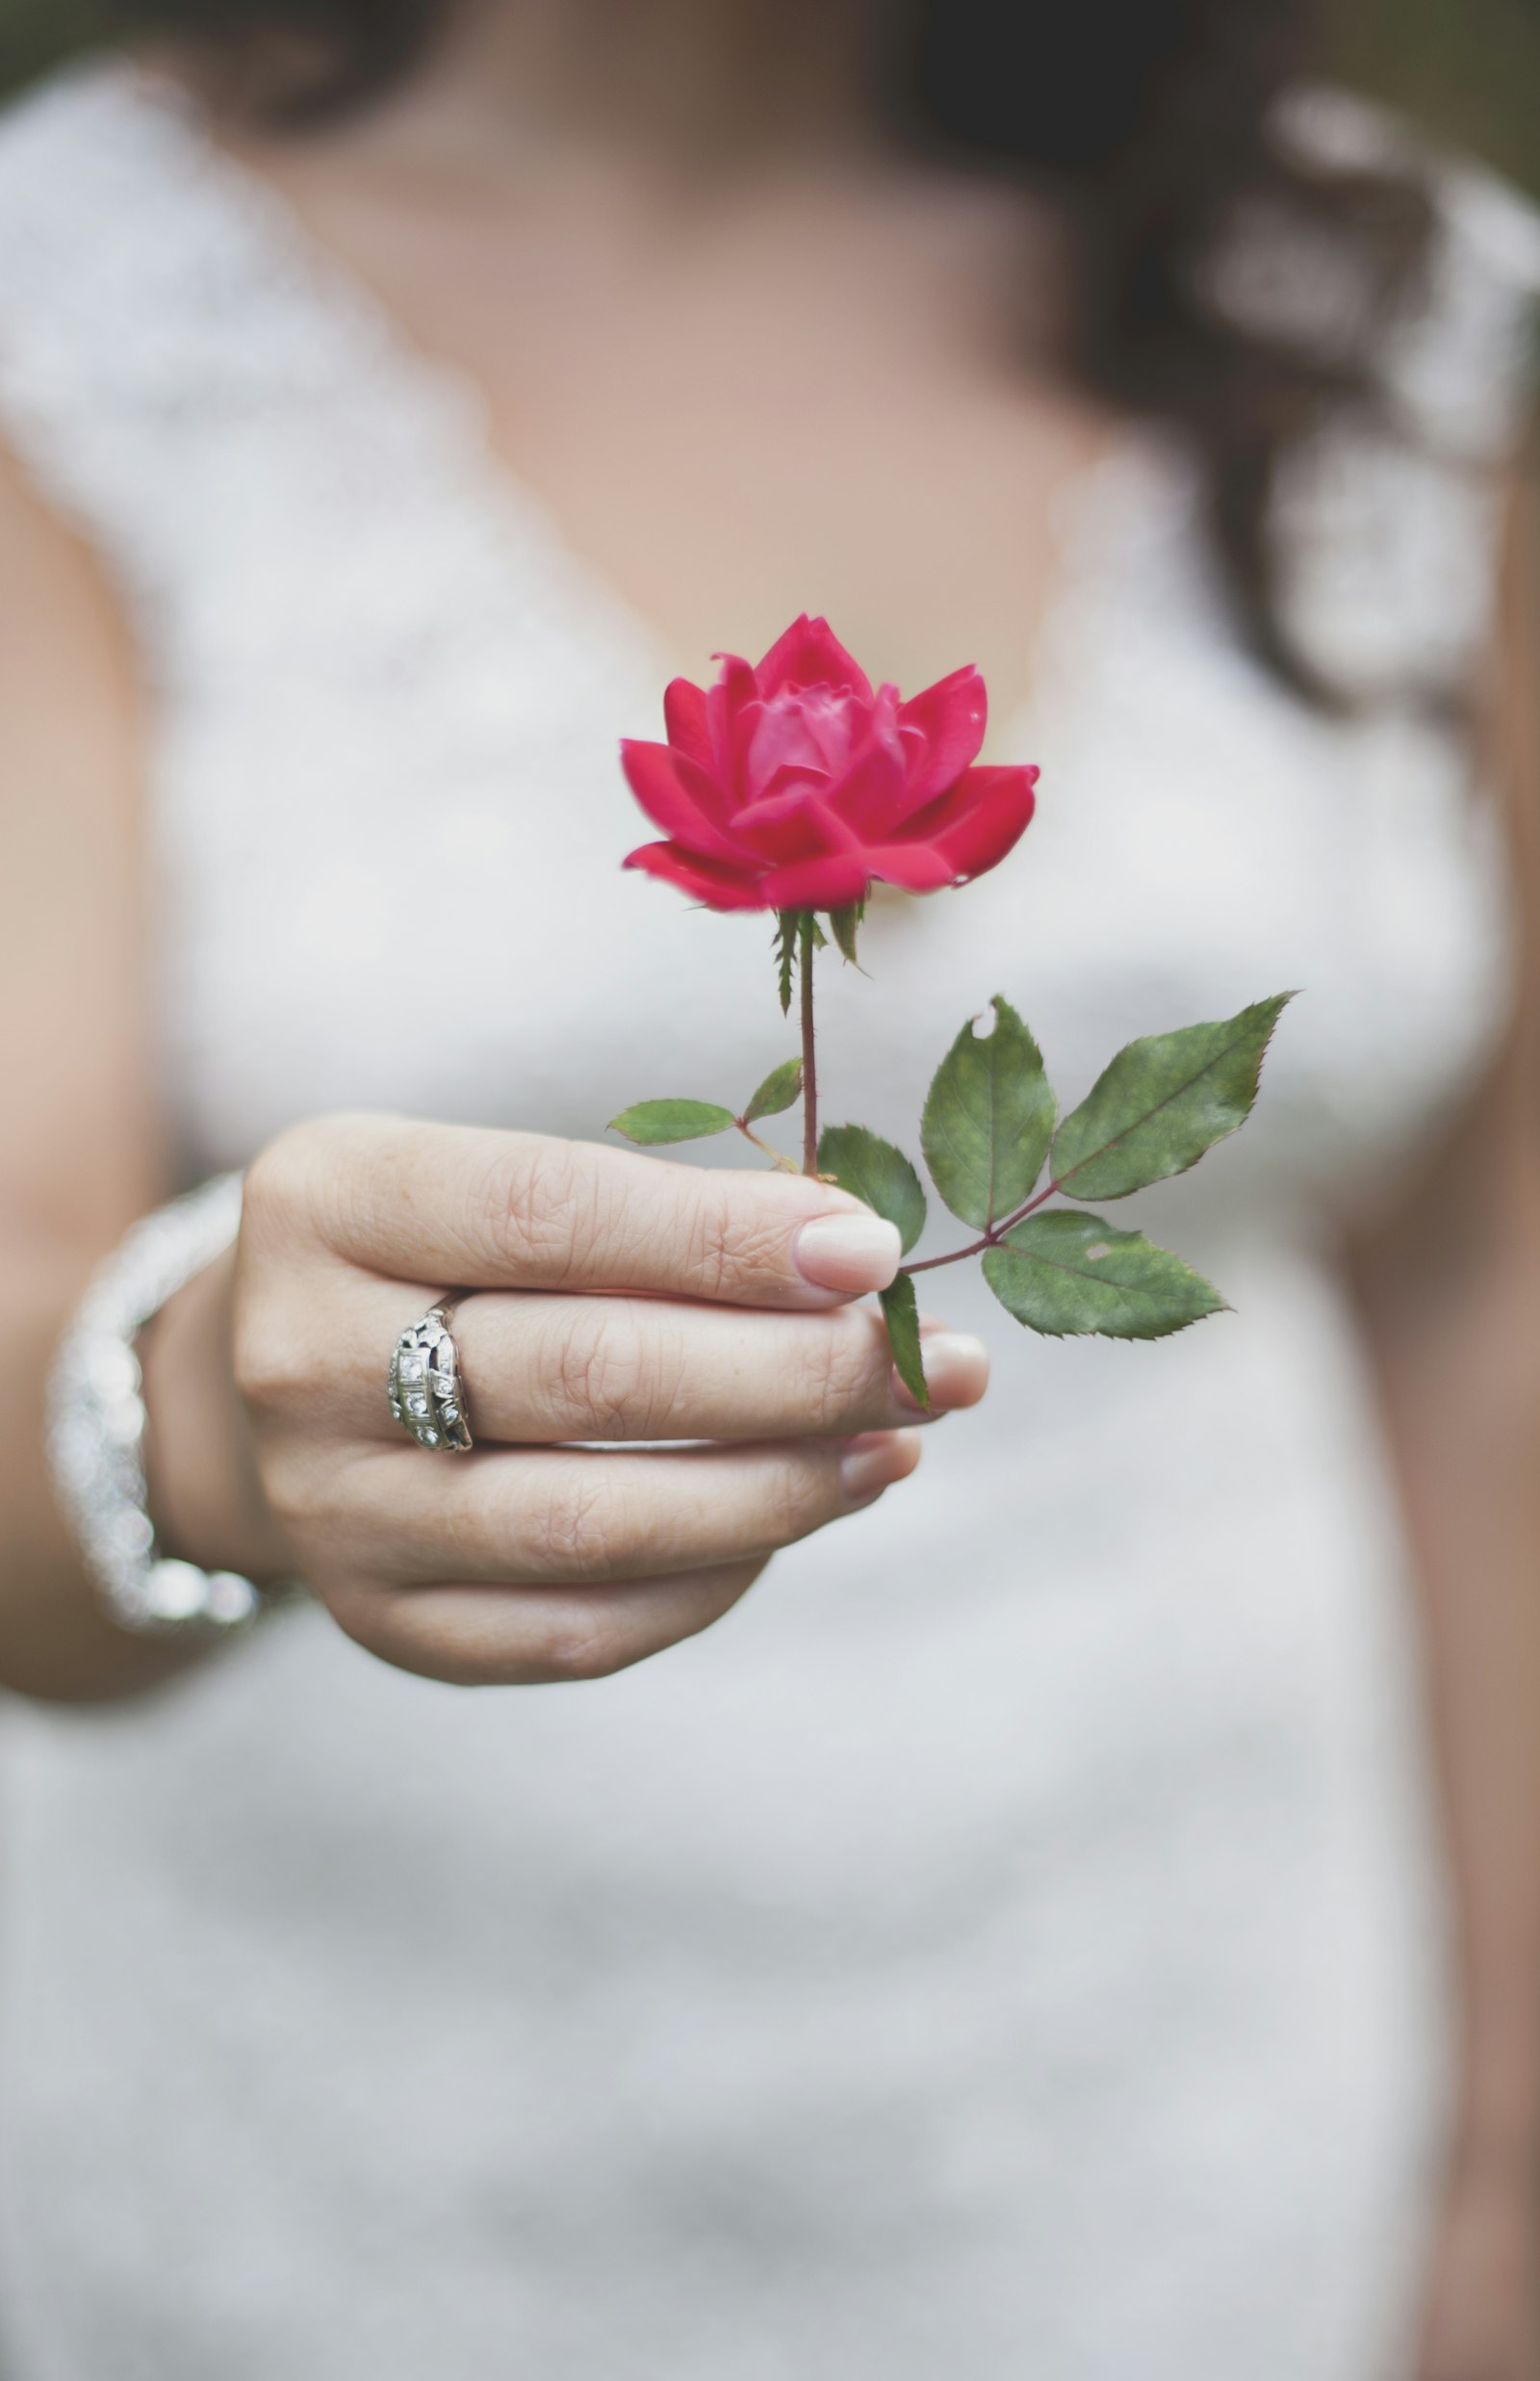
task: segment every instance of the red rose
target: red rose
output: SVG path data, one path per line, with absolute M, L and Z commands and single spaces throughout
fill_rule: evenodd
M 635 849 L 624 864 L 665 878 L 715 910 L 836 909 L 862 899 L 874 878 L 920 893 L 963 882 L 994 867 L 1011 850 L 1034 814 L 1036 766 L 972 767 L 985 733 L 988 696 L 978 671 L 966 666 L 903 704 L 894 686 L 873 686 L 822 620 L 801 617 L 756 667 L 729 655 L 710 692 L 677 679 L 665 692 L 666 744 L 627 739 L 622 748 L 627 778 L 642 809 L 668 840 Z

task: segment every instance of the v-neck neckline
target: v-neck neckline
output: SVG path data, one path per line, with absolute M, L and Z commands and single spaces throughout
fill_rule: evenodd
M 623 587 L 603 563 L 581 551 L 550 503 L 507 456 L 497 437 L 491 395 L 472 366 L 421 343 L 362 270 L 313 227 L 300 205 L 256 163 L 219 141 L 195 98 L 172 78 L 133 63 L 111 67 L 133 103 L 149 110 L 190 143 L 203 178 L 282 270 L 286 280 L 335 330 L 356 325 L 368 348 L 371 375 L 388 375 L 394 401 L 412 405 L 420 433 L 431 429 L 430 453 L 504 522 L 592 646 L 597 626 L 631 676 L 641 673 L 657 686 L 696 669 L 676 639 Z M 1026 686 L 990 724 L 984 756 L 990 761 L 1024 758 L 1052 686 L 1063 678 L 1088 583 L 1107 562 L 1107 534 L 1151 469 L 1150 442 L 1136 423 L 1116 425 L 1098 453 L 1065 476 L 1046 502 L 1052 556 L 1047 594 L 1028 641 Z

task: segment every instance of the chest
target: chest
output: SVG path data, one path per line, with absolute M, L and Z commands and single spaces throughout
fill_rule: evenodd
M 264 152 L 258 161 L 329 262 L 380 300 L 389 323 L 418 354 L 446 359 L 480 396 L 488 445 L 692 673 L 715 647 L 759 653 L 804 608 L 829 614 L 877 676 L 920 685 L 956 660 L 973 660 L 1008 705 L 1025 694 L 1035 638 L 1057 572 L 1055 497 L 1109 438 L 1102 411 L 1057 371 L 1065 227 L 1020 194 L 899 169 L 841 180 L 810 174 L 661 194 L 637 169 L 590 159 L 580 175 L 550 168 L 432 203 L 338 161 L 322 142 Z

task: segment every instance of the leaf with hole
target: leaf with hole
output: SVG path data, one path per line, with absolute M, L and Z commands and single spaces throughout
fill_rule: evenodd
M 771 1072 L 756 1090 L 744 1112 L 744 1122 L 751 1124 L 762 1118 L 781 1113 L 790 1108 L 800 1097 L 802 1088 L 802 1062 L 800 1057 L 788 1060 Z
M 926 1221 L 926 1200 L 919 1178 L 910 1160 L 894 1146 L 862 1126 L 847 1125 L 826 1127 L 818 1142 L 818 1170 L 898 1227 L 905 1254 L 914 1245 Z
M 926 1410 L 931 1404 L 923 1367 L 916 1293 L 912 1277 L 902 1273 L 879 1295 L 895 1367 L 905 1385 Z
M 688 1099 L 665 1099 L 637 1103 L 617 1115 L 607 1126 L 641 1146 L 662 1146 L 709 1136 L 733 1128 L 736 1121 L 730 1108 Z
M 920 1126 L 925 1161 L 944 1202 L 962 1220 L 982 1230 L 1010 1214 L 1030 1197 L 1046 1156 L 1054 1129 L 1056 1103 L 1037 1043 L 1017 1013 L 998 995 L 992 1001 L 996 1023 L 988 1037 L 976 1034 L 973 1020 L 965 1024 L 933 1079 Z
M 1287 993 L 1247 1007 L 1229 1019 L 1131 1043 L 1111 1061 L 1086 1099 L 1061 1125 L 1051 1151 L 1052 1178 L 1067 1196 L 1087 1200 L 1117 1199 L 1189 1168 L 1216 1143 L 1245 1123 L 1256 1097 L 1261 1065 L 1281 1010 L 1294 996 Z
M 994 1295 L 1019 1322 L 1043 1334 L 1057 1336 L 1087 1334 L 1146 1339 L 1165 1336 L 1226 1307 L 1214 1287 L 1177 1256 L 1134 1231 L 1118 1230 L 1097 1216 L 1071 1209 L 1054 1209 L 1027 1218 L 983 1257 L 983 1274 Z

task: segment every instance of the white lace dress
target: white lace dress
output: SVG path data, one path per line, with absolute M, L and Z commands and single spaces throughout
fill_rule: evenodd
M 0 1723 L 0 2282 L 5 2370 L 17 2381 L 1368 2381 L 1397 2338 L 1442 2078 L 1439 1929 L 1401 1543 L 1359 1356 L 1330 1256 L 1340 1216 L 1475 1067 L 1503 997 L 1507 936 L 1487 833 L 1459 745 L 1401 703 L 1352 730 L 1305 712 L 1240 653 L 1201 554 L 1182 458 L 1134 440 L 1076 501 L 1038 700 L 1003 743 L 1043 765 L 1040 815 L 1014 862 L 961 896 L 878 904 L 863 955 L 882 991 L 830 971 L 827 1106 L 911 1141 L 924 1079 L 963 1017 L 1002 990 L 1033 1020 L 1066 1097 L 1125 1039 L 1296 984 L 1252 1126 L 1140 1215 L 1217 1277 L 1237 1311 L 1153 1347 L 1033 1340 L 961 1281 L 946 1299 L 998 1352 L 988 1410 L 943 1426 L 913 1487 L 788 1556 L 719 1628 L 620 1678 L 570 1690 L 468 1695 L 387 1669 L 303 1612 L 160 1700 L 103 1715 L 8 1707 Z M 617 735 L 654 732 L 663 661 L 498 468 L 468 391 L 409 356 L 375 309 L 174 108 L 110 69 L 50 86 L 0 125 L 0 427 L 124 586 L 154 695 L 154 863 L 166 1080 L 191 1177 L 242 1160 L 291 1117 L 360 1102 L 593 1135 L 624 1100 L 659 1090 L 728 1094 L 786 1053 L 759 933 L 618 872 L 635 827 L 615 763 Z M 1340 662 L 1436 678 L 1481 634 L 1490 598 L 1491 500 L 1448 455 L 1489 456 L 1516 397 L 1520 297 L 1540 278 L 1540 241 L 1514 201 L 1454 176 L 1435 309 L 1393 359 L 1441 460 L 1326 453 L 1290 508 L 1299 615 Z M 447 978 L 418 965 L 429 917 L 460 954 Z

